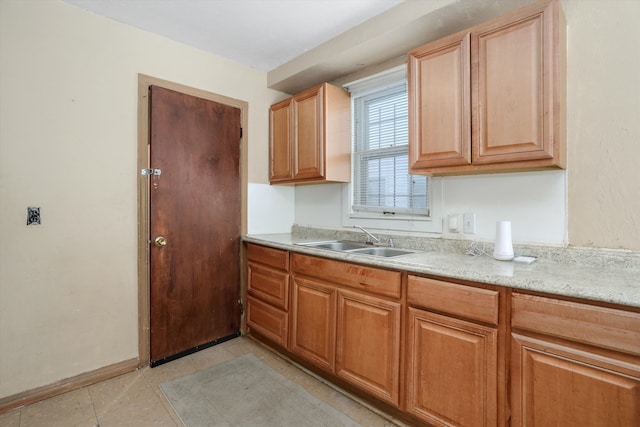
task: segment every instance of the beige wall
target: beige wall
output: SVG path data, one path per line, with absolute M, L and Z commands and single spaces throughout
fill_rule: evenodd
M 640 250 L 640 25 L 640 0 L 562 0 L 562 4 L 568 24 L 568 111 L 567 115 L 568 149 L 568 223 L 569 241 L 571 245 Z
M 0 0 L 0 398 L 138 356 L 137 327 L 137 83 L 139 72 L 249 102 L 249 182 L 267 181 L 268 106 L 283 94 L 266 89 L 267 74 L 106 19 L 58 1 L 30 1 Z M 39 206 L 42 213 L 42 226 L 26 226 L 26 206 Z

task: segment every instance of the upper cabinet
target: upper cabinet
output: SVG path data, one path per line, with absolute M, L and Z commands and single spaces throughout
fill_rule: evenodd
M 409 158 L 411 173 L 439 175 L 540 169 L 565 167 L 566 136 L 564 114 L 565 92 L 566 26 L 558 0 L 536 3 L 494 20 L 412 50 L 408 55 L 409 113 Z
M 348 182 L 350 178 L 350 132 L 351 128 L 350 109 L 350 94 L 340 88 L 324 83 L 271 106 L 270 113 L 270 184 L 289 184 L 335 182 Z
M 410 52 L 408 61 L 409 71 L 409 127 L 410 131 L 409 160 L 412 173 L 416 173 L 439 167 L 471 164 L 471 119 L 470 34 L 466 32 L 457 34 L 429 44 Z

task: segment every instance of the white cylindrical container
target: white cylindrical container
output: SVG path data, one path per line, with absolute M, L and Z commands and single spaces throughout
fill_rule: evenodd
M 512 243 L 511 226 L 511 221 L 498 221 L 496 224 L 496 237 L 493 256 L 498 260 L 508 261 L 513 259 L 514 255 Z

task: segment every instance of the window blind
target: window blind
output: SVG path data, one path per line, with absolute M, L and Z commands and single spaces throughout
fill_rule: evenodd
M 391 215 L 399 214 L 422 215 L 429 215 L 428 196 L 428 181 L 427 177 L 408 174 L 408 107 L 406 79 L 404 73 L 385 74 L 383 79 L 378 79 L 379 85 L 374 84 L 376 79 L 351 85 L 348 89 L 352 92 L 353 112 L 353 136 L 352 159 L 353 165 L 352 212 L 376 212 Z

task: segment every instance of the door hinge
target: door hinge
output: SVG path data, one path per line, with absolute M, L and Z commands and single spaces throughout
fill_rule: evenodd
M 148 169 L 144 168 L 146 169 L 141 169 L 141 175 L 143 176 L 147 176 L 151 175 L 160 176 L 161 174 L 161 169 Z
M 242 139 L 243 135 L 243 129 L 244 128 L 240 127 L 240 139 Z
M 244 314 L 244 305 L 241 299 L 240 300 L 239 298 L 238 303 L 240 307 L 240 316 L 242 317 Z

